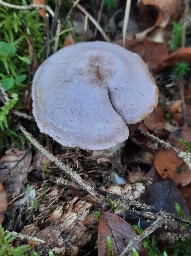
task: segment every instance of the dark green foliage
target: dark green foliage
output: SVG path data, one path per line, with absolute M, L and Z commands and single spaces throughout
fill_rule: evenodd
M 171 52 L 172 51 L 173 51 L 177 49 L 181 46 L 181 42 L 182 34 L 183 24 L 174 22 L 173 24 L 172 31 L 172 35 L 169 48 Z
M 118 0 L 104 0 L 104 6 L 108 9 L 112 9 L 116 8 L 118 4 Z
M 9 234 L 5 234 L 4 230 L 0 224 L 0 256 L 27 256 L 32 255 L 31 252 L 31 247 L 27 245 L 21 245 L 17 247 L 14 247 L 11 245 L 14 239 L 14 237 L 13 236 Z
M 179 203 L 175 203 L 175 207 L 178 215 L 180 218 L 184 218 L 184 213 Z
M 186 149 L 186 152 L 191 153 L 191 143 L 190 143 L 186 141 L 182 138 L 180 138 L 179 141 L 183 144 Z
M 172 75 L 171 75 L 173 79 L 178 80 L 182 79 L 187 75 L 188 75 L 190 71 L 190 67 L 188 63 L 184 62 L 177 62 L 172 68 Z
M 113 249 L 113 247 L 112 240 L 110 236 L 107 236 L 106 239 L 107 248 L 108 254 L 110 256 L 115 256 Z
M 143 240 L 143 244 L 144 248 L 146 248 L 148 252 L 148 256 L 162 256 L 162 252 L 161 254 L 157 246 L 157 242 L 154 236 L 151 237 L 148 237 Z
M 177 241 L 176 243 L 171 246 L 173 252 L 174 253 L 170 255 L 177 256 L 190 256 L 191 254 L 191 240 L 189 239 L 188 239 L 184 241 Z
M 12 94 L 12 99 L 6 102 L 6 104 L 1 108 L 0 115 L 0 127 L 3 131 L 5 129 L 3 128 L 8 128 L 8 115 L 10 110 L 14 107 L 18 100 L 18 98 L 17 94 Z

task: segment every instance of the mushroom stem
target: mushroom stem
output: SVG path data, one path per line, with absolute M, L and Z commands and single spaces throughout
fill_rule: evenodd
M 108 149 L 100 150 L 93 150 L 92 157 L 95 158 L 102 156 L 109 157 L 113 156 L 114 155 L 118 152 L 123 148 L 124 148 L 125 144 L 125 141 L 121 143 L 116 145 L 117 146 L 112 147 Z

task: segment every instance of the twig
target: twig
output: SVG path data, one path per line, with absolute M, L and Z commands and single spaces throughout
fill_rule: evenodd
M 100 22 L 102 13 L 104 4 L 104 0 L 101 0 L 100 8 L 98 14 L 97 21 L 99 25 Z M 94 33 L 94 39 L 97 35 L 97 26 Z
M 14 236 L 24 240 L 30 240 L 41 243 L 45 244 L 47 242 L 38 238 L 22 234 L 18 233 L 14 231 L 10 232 L 11 231 L 5 231 L 6 234 Z
M 131 4 L 131 0 L 126 0 L 126 6 L 124 19 L 123 30 L 123 46 L 125 49 L 126 45 L 126 34 L 129 18 Z
M 56 0 L 55 3 L 54 18 L 52 20 L 51 29 L 51 33 L 53 36 L 55 32 L 57 27 L 57 23 L 60 11 L 61 6 L 62 4 L 60 0 Z
M 55 41 L 53 49 L 54 54 L 56 52 L 58 48 L 58 46 L 59 38 L 61 30 L 61 24 L 62 23 L 58 22 L 55 34 Z
M 54 13 L 50 6 L 46 5 L 41 5 L 33 4 L 24 6 L 16 5 L 4 2 L 5 1 L 0 0 L 0 5 L 10 8 L 20 10 L 29 10 L 34 9 L 38 10 L 40 9 L 44 9 L 53 17 L 54 17 Z
M 136 236 L 131 240 L 130 241 L 126 248 L 124 250 L 120 255 L 121 256 L 127 255 L 127 253 L 130 253 L 133 248 L 140 242 L 145 238 L 151 234 L 164 224 L 165 220 L 166 219 L 162 216 L 160 216 L 157 220 L 141 233 L 140 235 Z
M 53 48 L 53 52 L 55 53 L 57 51 L 58 47 L 59 37 L 61 29 L 61 23 L 58 17 L 59 17 L 60 9 L 60 8 L 62 4 L 60 0 L 57 0 L 56 2 L 56 6 L 54 14 L 54 17 L 52 21 L 51 34 L 53 38 L 54 35 L 55 39 L 55 42 Z
M 179 81 L 179 85 L 178 83 L 180 90 L 180 97 L 182 105 L 182 119 L 183 125 L 187 125 L 187 116 L 186 105 L 185 100 L 184 89 L 185 81 L 186 80 L 182 79 Z
M 2 96 L 1 98 L 3 103 L 5 104 L 5 103 L 9 101 L 9 96 L 8 95 L 3 88 L 1 82 L 0 83 L 0 92 Z
M 37 140 L 33 138 L 31 134 L 27 132 L 25 128 L 21 125 L 19 125 L 19 128 L 29 141 L 44 155 L 52 162 L 54 163 L 62 170 L 76 183 L 84 190 L 88 192 L 91 196 L 96 197 L 98 197 L 98 195 L 94 188 L 88 184 L 84 182 L 81 178 L 73 169 L 68 166 L 64 164 L 48 151 L 44 148 L 42 146 Z
M 81 0 L 76 0 L 73 4 L 73 5 L 69 11 L 61 27 L 62 30 L 65 26 L 73 10 L 76 6 Z
M 185 47 L 186 35 L 187 23 L 187 19 L 189 12 L 189 6 L 191 1 L 189 0 L 187 0 L 185 3 L 185 7 L 183 17 L 183 23 L 182 34 L 181 47 Z
M 176 155 L 184 161 L 188 166 L 191 171 L 191 153 L 184 152 L 181 150 L 174 147 L 167 142 L 164 141 L 155 136 L 154 135 L 149 133 L 150 132 L 140 132 L 144 135 L 149 138 L 158 143 L 163 147 L 167 149 L 169 149 L 176 153 Z
M 45 41 L 45 45 L 47 46 L 46 54 L 46 58 L 48 58 L 50 53 L 50 44 L 46 43 L 49 42 L 50 38 L 50 30 L 49 19 L 49 15 L 50 14 L 46 13 L 45 18 L 45 25 L 46 37 L 44 41 Z
M 34 121 L 34 117 L 30 116 L 25 113 L 19 112 L 21 111 L 13 110 L 13 114 L 17 116 L 18 117 L 19 117 L 23 118 L 27 120 Z
M 109 38 L 101 27 L 98 23 L 88 11 L 79 4 L 76 5 L 78 9 L 86 15 L 87 15 L 91 22 L 95 25 L 98 30 L 102 35 L 105 40 L 105 41 L 110 42 L 110 39 Z

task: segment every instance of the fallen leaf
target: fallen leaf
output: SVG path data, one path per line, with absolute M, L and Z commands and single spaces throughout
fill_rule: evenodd
M 158 12 L 158 16 L 155 22 L 155 26 L 157 26 L 166 27 L 170 20 L 170 19 L 178 17 L 183 9 L 183 5 L 181 1 L 182 0 L 140 0 L 139 3 L 141 9 L 141 5 L 146 6 L 151 6 L 155 7 Z
M 45 5 L 46 4 L 46 0 L 33 0 L 33 2 L 32 0 L 33 4 L 41 5 Z M 40 9 L 39 11 L 38 9 L 39 14 L 44 18 L 45 18 L 46 12 L 44 9 Z
M 7 195 L 5 190 L 1 182 L 0 184 L 0 224 L 2 224 L 4 220 L 4 213 L 7 209 Z
M 147 187 L 143 196 L 141 202 L 151 206 L 155 208 L 156 210 L 161 211 L 161 210 L 166 211 L 173 214 L 178 215 L 177 210 L 176 212 L 175 204 L 178 203 L 181 207 L 184 213 L 185 217 L 188 217 L 189 215 L 188 209 L 185 201 L 181 193 L 176 186 L 173 181 L 167 180 L 166 181 L 162 181 L 154 183 Z
M 166 69 L 172 67 L 175 63 L 183 61 L 187 62 L 191 62 L 191 47 L 186 47 L 188 48 L 180 48 L 175 51 L 167 56 L 166 58 L 162 60 L 162 62 L 157 65 L 157 66 L 153 71 L 156 73 L 161 72 L 161 71 Z
M 32 168 L 40 172 L 42 171 L 50 165 L 50 160 L 44 155 L 40 152 L 40 151 L 36 153 L 33 159 L 33 161 Z
M 99 221 L 98 232 L 98 256 L 106 256 L 111 255 L 108 249 L 107 242 L 108 236 L 111 241 L 112 241 L 113 253 L 115 255 L 120 255 L 132 238 L 133 239 L 136 235 L 136 233 L 132 226 L 123 219 L 116 215 L 108 212 L 103 212 L 100 217 Z M 141 249 L 141 244 L 139 242 L 139 244 L 135 246 L 136 249 L 139 253 Z
M 183 126 L 182 131 L 182 138 L 187 142 L 191 143 L 191 128 L 187 126 Z
M 162 132 L 165 127 L 165 114 L 163 109 L 159 104 L 154 110 L 144 121 L 145 126 L 150 130 L 154 132 L 158 137 L 161 132 L 162 134 Z
M 191 109 L 190 102 L 189 104 L 185 104 L 185 114 L 184 119 L 185 123 L 189 126 L 191 125 Z
M 63 46 L 64 47 L 75 44 L 75 42 L 71 34 L 67 34 L 69 35 L 65 38 Z
M 183 164 L 183 162 L 175 153 L 170 150 L 162 150 L 158 152 L 157 152 L 155 156 L 154 165 L 158 173 L 162 179 L 166 179 L 168 178 L 172 180 L 178 185 L 185 186 L 191 183 L 191 172 L 187 165 L 185 164 Z
M 181 187 L 180 190 L 184 197 L 186 201 L 188 209 L 189 209 L 190 215 L 191 213 L 191 184 L 187 185 L 189 186 Z
M 126 43 L 126 47 L 127 49 L 136 53 L 140 55 L 140 56 L 148 66 L 150 71 L 155 70 L 160 63 L 165 59 L 167 58 L 168 54 L 168 49 L 166 45 L 162 43 L 160 43 L 149 41 L 138 42 L 135 40 L 127 40 Z M 123 44 L 122 40 L 119 40 L 115 42 L 115 43 L 122 46 Z
M 177 126 L 181 126 L 182 124 L 182 104 L 181 100 L 175 100 L 177 101 L 173 101 L 170 105 L 168 109 L 170 114 L 172 115 L 172 123 L 176 124 Z
M 27 177 L 31 163 L 32 154 L 30 150 L 24 150 L 22 151 L 18 149 L 14 148 L 13 148 L 6 151 L 4 156 L 0 159 L 0 180 L 4 185 L 6 189 L 8 197 L 9 200 L 15 197 L 20 194 L 23 188 L 27 181 Z

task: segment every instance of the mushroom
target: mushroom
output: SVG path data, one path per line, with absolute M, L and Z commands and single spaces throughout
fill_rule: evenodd
M 149 73 L 148 68 L 139 56 L 117 45 L 110 43 L 97 41 L 95 42 L 89 42 L 79 43 L 63 48 L 43 62 L 37 71 L 34 77 L 32 89 L 33 105 L 33 113 L 38 126 L 41 132 L 45 133 L 64 146 L 71 147 L 77 147 L 87 150 L 106 150 L 112 148 L 118 149 L 122 143 L 128 139 L 129 133 L 128 124 L 134 124 L 141 121 L 149 115 L 157 104 L 158 100 L 158 90 L 152 77 Z

